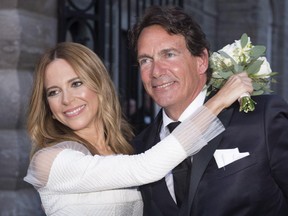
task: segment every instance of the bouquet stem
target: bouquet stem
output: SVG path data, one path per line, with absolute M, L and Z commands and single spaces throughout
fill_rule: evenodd
M 240 112 L 243 111 L 246 113 L 248 113 L 250 111 L 254 111 L 255 107 L 255 106 L 257 103 L 253 100 L 252 100 L 250 96 L 245 96 L 241 98 L 240 101 L 240 108 L 239 110 Z

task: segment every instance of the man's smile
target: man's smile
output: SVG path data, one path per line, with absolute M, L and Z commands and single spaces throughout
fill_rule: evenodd
M 159 85 L 153 85 L 153 88 L 159 89 L 168 87 L 169 86 L 175 83 L 175 81 L 170 82 Z

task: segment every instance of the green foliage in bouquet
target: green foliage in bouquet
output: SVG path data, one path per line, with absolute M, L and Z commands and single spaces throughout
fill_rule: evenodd
M 211 86 L 211 91 L 216 91 L 222 87 L 230 76 L 241 72 L 246 71 L 248 75 L 252 80 L 253 86 L 253 91 L 252 95 L 259 95 L 272 92 L 270 88 L 270 82 L 275 82 L 277 81 L 271 77 L 278 73 L 272 71 L 269 63 L 264 55 L 266 50 L 265 46 L 255 45 L 257 46 L 253 46 L 249 38 L 245 32 L 241 37 L 241 39 L 237 40 L 233 43 L 227 45 L 218 51 L 213 53 L 210 57 L 210 66 L 213 71 L 211 79 L 209 86 Z M 249 96 L 245 96 L 240 99 L 240 111 L 249 112 L 255 109 L 255 103 Z

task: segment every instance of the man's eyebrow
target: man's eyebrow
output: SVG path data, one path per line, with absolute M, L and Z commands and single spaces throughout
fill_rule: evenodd
M 152 57 L 147 54 L 142 54 L 138 56 L 137 55 L 137 60 L 144 58 L 150 58 Z
M 160 51 L 160 54 L 165 54 L 172 51 L 175 52 L 179 53 L 181 52 L 177 49 L 175 48 L 166 48 L 168 49 L 164 49 Z
M 166 48 L 160 51 L 159 54 L 162 55 L 172 51 L 175 52 L 179 53 L 181 52 L 177 49 L 172 47 L 170 48 Z M 137 60 L 141 59 L 142 58 L 152 58 L 150 55 L 146 54 L 142 54 L 138 56 L 137 55 Z

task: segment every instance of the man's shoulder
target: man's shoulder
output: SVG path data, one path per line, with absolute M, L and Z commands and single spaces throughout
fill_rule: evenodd
M 151 124 L 150 124 L 136 136 L 135 135 L 134 141 L 137 140 L 143 140 L 148 139 L 151 134 L 153 134 L 157 133 L 157 129 L 159 126 L 159 122 L 154 120 Z
M 268 95 L 252 96 L 251 98 L 256 102 L 255 109 L 256 110 L 252 112 L 255 116 L 261 114 L 259 115 L 271 116 L 269 117 L 277 116 L 281 113 L 287 113 L 284 115 L 287 115 L 288 113 L 288 105 L 287 101 L 284 100 L 284 98 L 278 95 L 274 94 L 270 94 Z M 249 115 L 252 116 L 252 114 Z
M 151 124 L 136 136 L 134 138 L 132 141 L 132 144 L 136 152 L 137 153 L 141 153 L 147 150 L 149 147 L 152 141 L 151 142 L 151 137 L 155 137 L 157 135 L 152 132 L 154 132 L 153 128 L 156 126 L 152 123 Z
M 132 142 L 134 147 L 138 153 L 147 150 L 148 147 L 154 144 L 156 137 L 159 136 L 160 126 L 161 128 L 162 122 L 162 113 L 158 113 L 158 114 L 151 124 L 149 125 L 141 132 L 134 138 Z
M 283 99 L 282 97 L 276 94 L 262 94 L 264 95 L 252 96 L 252 98 L 254 98 L 264 100 L 270 100 L 279 99 L 277 100 L 281 99 L 279 100 Z
M 288 105 L 286 101 L 281 96 L 274 94 L 271 94 L 267 95 L 262 95 L 256 96 L 252 96 L 252 99 L 258 104 L 268 105 L 270 104 L 279 103 L 284 105 Z

